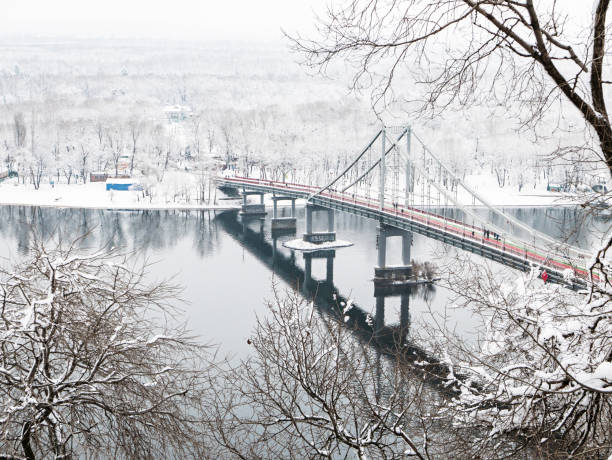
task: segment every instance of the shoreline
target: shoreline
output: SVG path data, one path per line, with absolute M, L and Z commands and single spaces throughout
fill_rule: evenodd
M 229 203 L 235 198 L 222 195 L 217 198 L 217 204 L 191 204 L 183 197 L 175 202 L 171 200 L 177 196 L 170 193 L 157 193 L 152 202 L 148 202 L 149 198 L 136 195 L 142 192 L 122 191 L 106 191 L 104 183 L 73 184 L 59 184 L 53 187 L 43 183 L 38 191 L 29 186 L 18 185 L 14 182 L 0 183 L 0 206 L 22 206 L 52 208 L 126 210 L 213 210 L 226 211 L 240 208 L 240 202 Z M 529 208 L 562 207 L 566 208 L 579 207 L 582 201 L 579 195 L 557 193 L 553 194 L 542 193 L 538 190 L 530 193 L 511 193 L 507 190 L 484 189 L 479 191 L 488 197 L 490 204 L 497 208 Z M 431 204 L 414 207 L 422 209 L 443 208 L 449 209 L 458 208 L 449 203 L 445 205 Z M 462 206 L 469 209 L 487 209 L 482 205 L 467 204 Z M 267 196 L 264 201 L 266 208 L 272 208 L 273 202 Z M 296 204 L 303 206 L 304 200 L 299 198 Z
M 50 204 L 16 203 L 10 203 L 0 202 L 0 206 L 20 206 L 31 207 L 52 208 L 63 209 L 61 208 L 76 209 L 107 210 L 110 211 L 143 211 L 147 210 L 158 211 L 170 210 L 193 211 L 220 211 L 239 210 L 239 207 L 207 205 L 186 205 L 158 206 L 160 205 L 142 207 L 123 205 L 112 206 L 106 205 L 91 205 L 69 204 Z
M 166 210 L 176 210 L 197 211 L 208 210 L 221 211 L 240 210 L 240 205 L 218 205 L 196 204 L 165 204 L 137 205 L 130 203 L 115 203 L 97 204 L 75 203 L 52 203 L 25 201 L 18 202 L 8 201 L 5 202 L 0 199 L 0 206 L 20 206 L 50 208 L 90 209 L 134 211 L 149 210 L 161 211 Z M 530 203 L 514 204 L 492 203 L 492 206 L 503 209 L 512 208 L 569 208 L 580 207 L 580 203 L 572 203 L 564 202 L 558 203 L 552 202 L 550 203 Z M 487 207 L 482 205 L 464 205 L 463 207 L 470 209 L 487 209 Z M 429 205 L 415 207 L 422 209 L 440 208 L 439 206 Z M 453 205 L 444 206 L 445 209 L 458 209 L 458 207 Z M 270 203 L 265 203 L 265 209 L 272 209 L 273 205 Z M 279 205 L 278 208 L 291 207 L 288 205 Z M 304 203 L 296 203 L 299 207 L 303 207 Z
M 170 210 L 199 211 L 205 210 L 216 211 L 221 211 L 240 210 L 240 206 L 208 205 L 194 205 L 182 204 L 166 205 L 154 204 L 150 206 L 138 206 L 117 203 L 115 206 L 111 203 L 107 204 L 91 204 L 59 203 L 55 204 L 49 203 L 15 202 L 6 202 L 0 201 L 0 206 L 20 206 L 50 208 L 90 209 L 94 210 L 99 209 L 113 211 L 134 211 L 153 210 L 157 211 Z M 509 204 L 491 204 L 495 207 L 504 209 L 511 208 L 558 208 L 563 207 L 568 208 L 579 207 L 580 203 L 556 203 Z M 465 208 L 474 209 L 489 209 L 485 206 L 479 205 L 466 205 Z M 416 206 L 423 209 L 434 208 L 438 208 L 438 206 L 427 206 Z M 459 207 L 452 205 L 447 205 L 445 209 L 453 209 Z M 270 210 L 274 207 L 270 204 L 266 204 L 265 208 Z M 285 206 L 279 205 L 278 208 L 290 207 L 290 205 Z M 300 207 L 305 206 L 302 203 Z

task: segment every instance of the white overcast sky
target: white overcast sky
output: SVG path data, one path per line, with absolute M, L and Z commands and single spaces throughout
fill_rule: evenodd
M 1 0 L 0 36 L 65 36 L 88 37 L 147 38 L 243 40 L 273 40 L 281 37 L 280 27 L 288 31 L 311 31 L 316 11 L 321 13 L 329 0 Z

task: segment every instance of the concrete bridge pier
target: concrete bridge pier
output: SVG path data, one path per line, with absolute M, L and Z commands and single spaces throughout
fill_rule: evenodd
M 296 198 L 292 197 L 272 195 L 273 205 L 273 215 L 271 227 L 273 231 L 276 230 L 296 230 L 296 221 L 295 202 Z M 291 213 L 290 217 L 279 217 L 278 212 L 278 201 L 291 201 Z
M 239 215 L 249 217 L 258 217 L 265 216 L 266 214 L 264 202 L 264 192 L 248 191 L 243 188 L 242 195 L 243 201 Z M 249 195 L 259 195 L 260 199 L 260 204 L 250 204 L 247 199 Z
M 334 230 L 334 210 L 310 204 L 307 204 L 306 209 L 306 232 L 303 236 L 303 240 L 308 242 L 315 243 L 332 242 L 336 240 L 336 234 Z M 322 211 L 327 212 L 328 216 L 327 232 L 313 232 L 313 212 Z
M 410 250 L 412 243 L 412 233 L 407 231 L 381 224 L 378 228 L 377 242 L 378 250 L 377 265 L 375 268 L 375 282 L 380 281 L 385 281 L 389 282 L 398 281 L 405 281 L 409 280 L 412 274 L 411 257 Z M 386 260 L 387 247 L 386 242 L 387 238 L 399 235 L 402 239 L 402 265 L 387 265 Z

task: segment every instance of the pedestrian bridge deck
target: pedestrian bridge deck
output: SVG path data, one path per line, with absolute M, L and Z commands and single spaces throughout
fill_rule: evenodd
M 309 203 L 331 209 L 343 211 L 373 219 L 383 224 L 409 231 L 415 232 L 482 256 L 486 258 L 523 271 L 529 271 L 534 264 L 545 270 L 549 281 L 568 285 L 574 289 L 586 288 L 590 273 L 586 268 L 588 254 L 560 244 L 556 249 L 533 245 L 518 238 L 504 236 L 496 238 L 481 228 L 430 212 L 412 207 L 403 207 L 395 203 L 386 203 L 382 210 L 378 200 L 353 194 L 343 193 L 329 189 L 319 193 L 319 188 L 314 186 L 242 177 L 225 177 L 216 179 L 219 187 L 241 188 L 247 191 L 253 191 L 278 194 L 291 197 L 309 199 Z

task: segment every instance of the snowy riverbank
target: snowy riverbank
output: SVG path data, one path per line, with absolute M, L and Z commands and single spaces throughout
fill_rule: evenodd
M 197 200 L 185 197 L 196 196 L 196 193 L 176 195 L 172 193 L 157 193 L 153 198 L 144 195 L 142 191 L 107 191 L 103 182 L 80 184 L 57 184 L 53 187 L 48 183 L 42 183 L 37 191 L 31 184 L 18 184 L 16 178 L 0 183 L 0 205 L 22 205 L 52 207 L 94 208 L 107 209 L 191 209 L 195 210 L 210 209 L 220 210 L 237 208 L 241 204 L 237 201 L 226 200 L 222 193 L 218 193 L 216 203 L 202 203 Z M 576 194 L 547 192 L 544 186 L 525 186 L 522 191 L 510 187 L 500 188 L 493 177 L 481 176 L 466 177 L 467 183 L 494 206 L 504 207 L 573 206 L 586 200 Z M 470 197 L 460 195 L 458 200 L 469 205 Z M 431 205 L 436 207 L 435 193 L 433 193 Z M 266 196 L 265 205 L 270 207 L 272 203 Z M 303 204 L 303 200 L 298 200 L 298 204 Z
M 468 175 L 465 179 L 466 184 L 491 204 L 498 207 L 529 207 L 552 206 L 565 206 L 578 205 L 586 201 L 586 197 L 582 197 L 574 193 L 550 192 L 546 190 L 546 184 L 540 183 L 536 185 L 532 184 L 527 184 L 518 192 L 518 187 L 514 186 L 499 187 L 496 181 L 495 177 L 486 175 Z M 458 197 L 460 202 L 470 205 L 470 199 L 465 192 L 463 197 L 461 192 Z
M 216 204 L 198 203 L 195 199 L 190 202 L 183 199 L 174 201 L 168 200 L 161 196 L 151 199 L 143 195 L 143 191 L 107 191 L 103 182 L 99 182 L 83 184 L 58 184 L 53 187 L 48 184 L 41 184 L 38 190 L 28 184 L 17 184 L 15 179 L 0 184 L 0 205 L 13 205 L 102 209 L 148 209 L 153 210 L 174 209 L 197 210 L 215 209 L 216 210 L 233 209 L 238 206 L 237 202 L 222 199 L 222 194 L 218 198 Z

